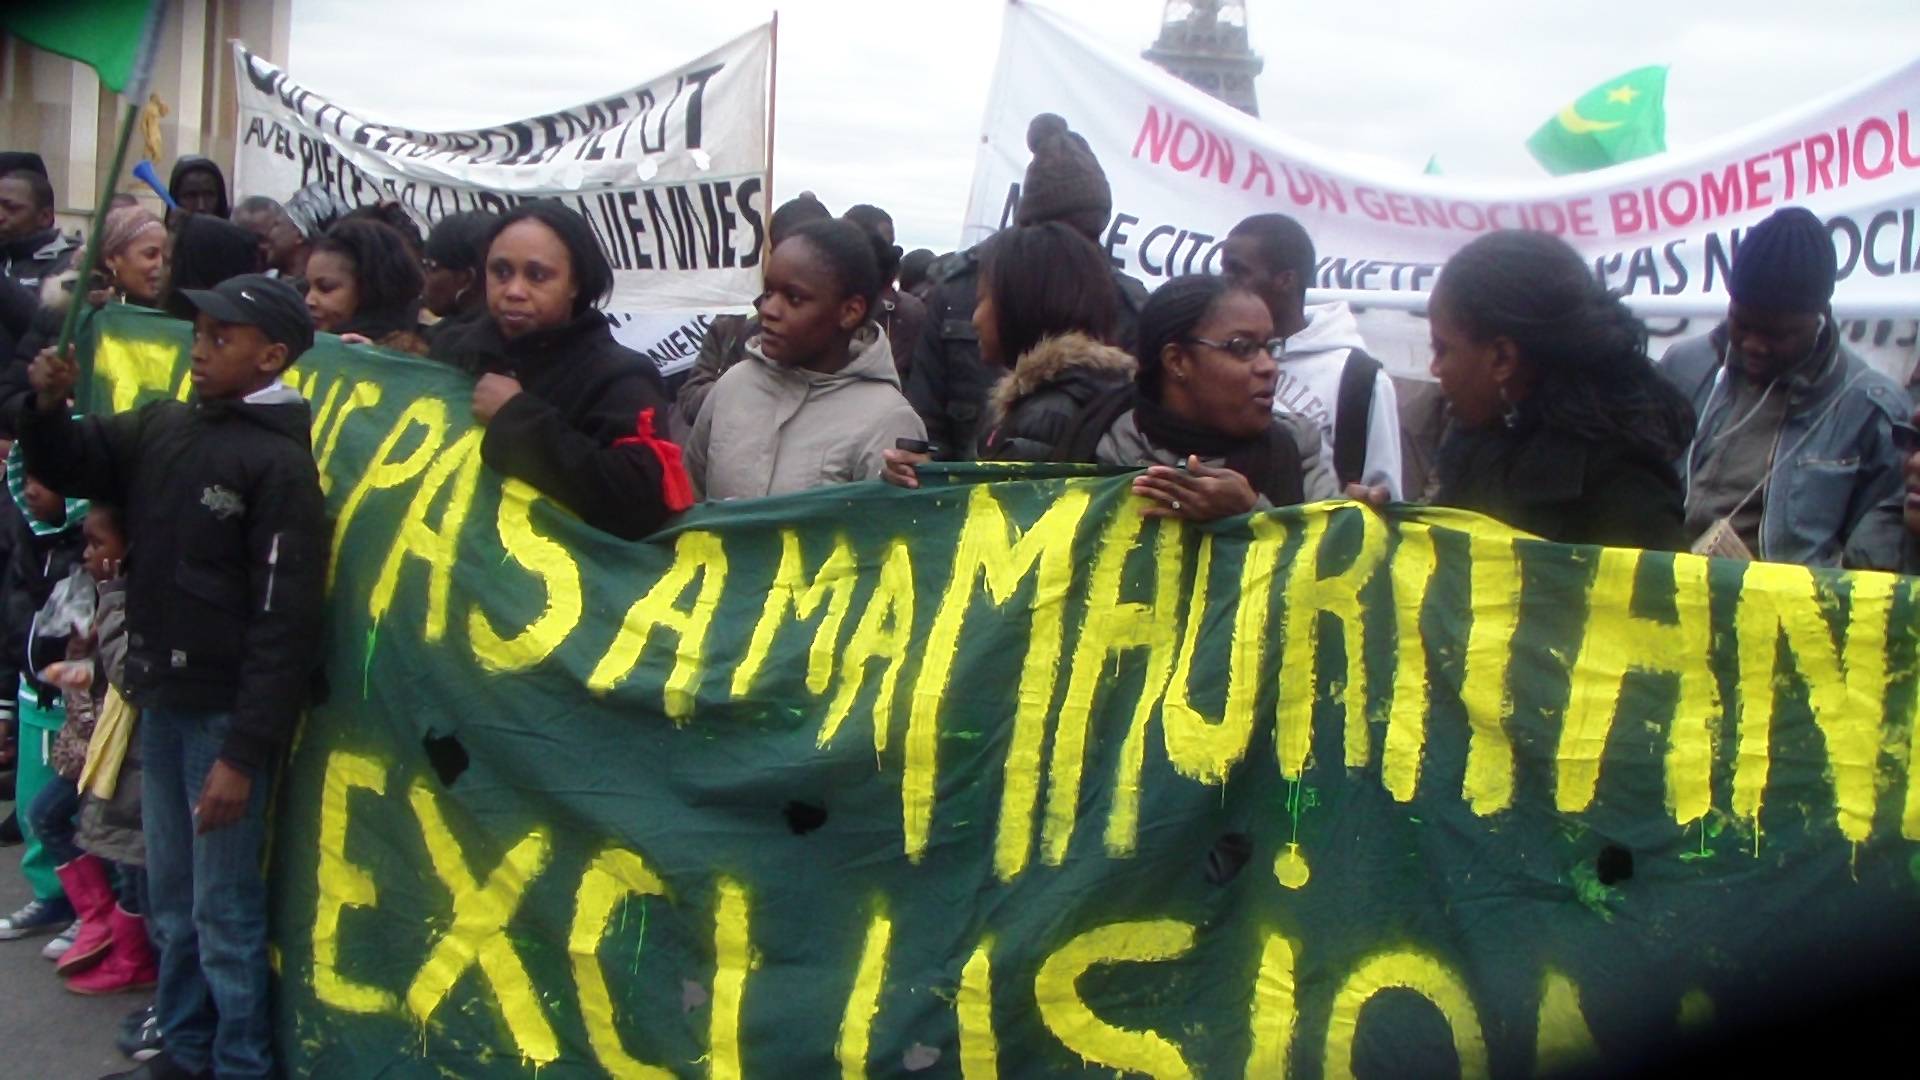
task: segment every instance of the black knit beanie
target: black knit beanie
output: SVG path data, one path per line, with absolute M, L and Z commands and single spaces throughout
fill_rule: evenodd
M 1064 219 L 1081 212 L 1093 212 L 1102 217 L 1111 215 L 1112 197 L 1108 180 L 1084 137 L 1070 130 L 1066 121 L 1056 114 L 1040 113 L 1030 123 L 1026 140 L 1033 157 L 1026 172 L 1016 213 L 1016 224 L 1024 226 Z
M 1830 234 L 1817 216 L 1802 207 L 1786 207 L 1747 231 L 1740 241 L 1728 279 L 1728 290 L 1733 300 L 1744 307 L 1774 311 L 1817 312 L 1826 310 L 1834 292 L 1838 262 Z

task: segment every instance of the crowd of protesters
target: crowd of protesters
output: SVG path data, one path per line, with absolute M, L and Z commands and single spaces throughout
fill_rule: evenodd
M 0 153 L 0 432 L 11 501 L 0 536 L 0 760 L 18 809 L 0 841 L 21 843 L 33 900 L 0 922 L 0 942 L 34 938 L 77 994 L 159 989 L 155 1006 L 130 1015 L 121 1041 L 143 1077 L 262 1077 L 272 1070 L 263 853 L 272 770 L 317 666 L 328 538 L 305 401 L 281 377 L 322 332 L 355 345 L 426 357 L 470 374 L 484 464 L 535 487 L 597 529 L 638 541 L 701 500 L 748 499 L 871 480 L 914 488 L 929 460 L 1091 463 L 1131 469 L 1144 515 L 1199 523 L 1345 495 L 1375 507 L 1406 501 L 1475 511 L 1546 539 L 1829 566 L 1920 572 L 1920 453 L 1906 393 L 1846 348 L 1831 310 L 1837 260 L 1824 226 L 1806 210 L 1784 208 L 1747 232 L 1732 262 L 1726 321 L 1652 359 L 1645 327 L 1570 246 L 1539 232 L 1482 235 L 1446 262 L 1429 300 L 1434 390 L 1399 396 L 1345 303 L 1307 304 L 1316 249 L 1300 223 L 1275 213 L 1247 218 L 1222 243 L 1223 274 L 1175 277 L 1150 293 L 1096 246 L 1113 213 L 1110 186 L 1087 141 L 1049 113 L 1028 129 L 1032 157 L 1010 227 L 965 253 L 901 252 L 886 211 L 860 204 L 837 216 L 810 193 L 775 208 L 755 311 L 713 320 L 692 370 L 673 388 L 652 362 L 617 342 L 605 313 L 615 276 L 587 221 L 556 200 L 443 217 L 425 235 L 397 204 L 349 207 L 321 188 L 233 202 L 219 167 L 200 157 L 176 163 L 164 219 L 123 196 L 101 226 L 92 277 L 77 281 L 82 243 L 55 225 L 53 188 L 34 154 Z M 55 347 L 72 309 L 147 307 L 193 323 L 192 396 L 113 416 L 72 416 L 73 356 Z

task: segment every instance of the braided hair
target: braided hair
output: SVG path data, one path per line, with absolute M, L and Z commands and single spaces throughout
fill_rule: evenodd
M 1237 293 L 1252 295 L 1245 287 L 1224 277 L 1205 274 L 1191 274 L 1173 278 L 1153 292 L 1140 312 L 1135 343 L 1135 355 L 1138 365 L 1136 384 L 1149 401 L 1161 402 L 1164 373 L 1162 353 L 1167 345 L 1183 343 L 1226 295 Z
M 1536 383 L 1530 404 L 1547 424 L 1595 441 L 1621 442 L 1661 459 L 1677 458 L 1687 447 L 1694 424 L 1693 409 L 1682 393 L 1655 370 L 1648 356 L 1646 327 L 1615 294 L 1603 288 L 1581 256 L 1562 240 L 1537 231 L 1507 230 L 1487 234 L 1466 245 L 1447 262 L 1435 285 L 1432 304 L 1445 310 L 1473 340 L 1510 339 Z

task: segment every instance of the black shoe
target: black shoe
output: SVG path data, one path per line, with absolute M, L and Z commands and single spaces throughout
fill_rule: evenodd
M 18 823 L 17 812 L 10 813 L 4 821 L 0 823 L 0 847 L 9 847 L 21 844 L 24 839 Z
M 101 1080 L 212 1080 L 212 1071 L 189 1072 L 173 1063 L 165 1054 L 161 1053 L 131 1070 L 108 1075 Z
M 136 1062 L 146 1062 L 162 1052 L 163 1044 L 154 1007 L 149 1006 L 128 1015 L 122 1022 L 115 1046 L 124 1054 Z

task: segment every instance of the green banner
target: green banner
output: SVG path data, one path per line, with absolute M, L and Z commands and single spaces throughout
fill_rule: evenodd
M 1914 580 L 1541 543 L 1469 514 L 1317 504 L 1197 528 L 1144 522 L 1124 476 L 953 469 L 912 494 L 874 483 L 699 509 L 645 544 L 614 541 L 481 464 L 463 375 L 327 338 L 298 364 L 335 526 L 327 701 L 307 716 L 278 794 L 273 868 L 280 1047 L 290 1075 L 329 1077 L 1251 1076 L 1530 1075 L 1585 1061 L 1631 1063 L 1691 1030 L 1733 1030 L 1805 995 L 1822 959 L 1912 931 L 1920 903 L 1920 788 L 1908 784 L 1915 699 Z M 184 323 L 117 309 L 94 321 L 92 407 L 121 409 L 183 390 Z

